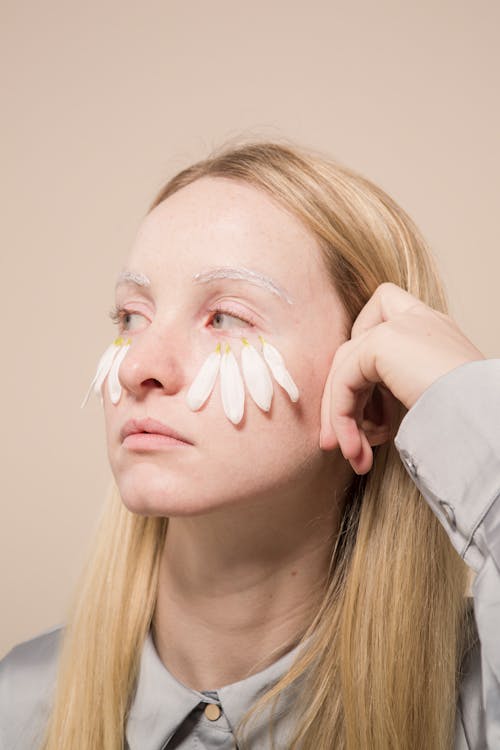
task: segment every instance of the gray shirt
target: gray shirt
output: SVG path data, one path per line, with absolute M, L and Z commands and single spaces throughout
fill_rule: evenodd
M 441 377 L 426 390 L 404 417 L 395 439 L 395 444 L 407 471 L 444 527 L 454 547 L 476 574 L 472 589 L 472 606 L 480 642 L 465 664 L 456 715 L 455 750 L 498 750 L 500 746 L 500 534 L 500 358 L 465 363 Z M 304 644 L 296 647 L 265 669 L 241 681 L 210 691 L 201 692 L 188 688 L 171 675 L 160 659 L 150 633 L 143 644 L 138 684 L 126 729 L 127 750 L 227 750 L 234 747 L 233 731 L 246 710 L 286 671 Z M 0 662 L 0 750 L 35 750 L 39 747 L 55 681 L 58 652 L 63 626 L 60 625 L 14 647 Z M 301 692 L 300 680 L 281 694 L 277 709 L 277 745 L 284 750 L 293 727 L 293 712 L 286 710 Z M 248 735 L 255 750 L 266 747 L 267 713 L 250 721 Z

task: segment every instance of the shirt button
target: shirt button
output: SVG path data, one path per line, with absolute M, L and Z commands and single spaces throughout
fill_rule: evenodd
M 444 501 L 438 501 L 448 522 L 452 530 L 456 530 L 456 521 L 453 507 L 448 503 Z
M 215 721 L 219 718 L 222 713 L 220 707 L 216 704 L 207 704 L 204 710 L 205 716 L 211 721 Z
M 417 469 L 414 461 L 407 451 L 402 451 L 401 455 L 412 477 L 417 478 Z

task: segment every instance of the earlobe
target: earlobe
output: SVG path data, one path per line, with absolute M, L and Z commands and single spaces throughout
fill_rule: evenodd
M 360 427 L 364 431 L 370 445 L 374 446 L 383 444 L 394 438 L 397 432 L 397 428 L 399 413 L 401 407 L 400 403 L 387 388 L 377 384 L 374 388 L 372 395 L 365 407 L 362 421 Z
M 361 424 L 361 428 L 365 434 L 369 443 L 372 447 L 383 444 L 389 441 L 392 437 L 391 431 L 384 426 L 376 425 L 372 422 L 368 420 L 363 420 Z

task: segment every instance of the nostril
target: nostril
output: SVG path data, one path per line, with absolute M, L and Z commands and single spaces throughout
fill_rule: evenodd
M 149 378 L 145 380 L 144 380 L 142 384 L 142 385 L 149 386 L 158 387 L 162 387 L 162 384 L 157 379 L 153 378 Z

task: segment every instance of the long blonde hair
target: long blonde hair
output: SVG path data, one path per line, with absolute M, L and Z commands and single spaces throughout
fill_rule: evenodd
M 452 747 L 461 662 L 473 639 L 466 595 L 468 572 L 440 524 L 407 473 L 392 441 L 374 448 L 374 465 L 368 475 L 354 476 L 340 530 L 332 545 L 330 569 L 321 604 L 302 640 L 311 639 L 291 668 L 251 709 L 238 729 L 243 732 L 253 714 L 276 702 L 281 692 L 300 678 L 306 681 L 289 750 L 418 750 L 448 750 Z M 169 519 L 135 515 L 126 509 L 113 485 L 67 619 L 60 657 L 57 686 L 42 750 L 123 750 L 126 724 L 137 681 L 142 646 L 152 622 L 156 599 L 160 558 Z M 380 283 L 392 281 L 437 310 L 447 313 L 447 303 L 434 259 L 412 220 L 386 193 L 370 181 L 321 154 L 286 143 L 253 141 L 224 147 L 173 177 L 153 200 L 152 208 L 186 185 L 206 175 L 236 179 L 262 190 L 302 220 L 319 242 L 326 269 L 352 323 Z

